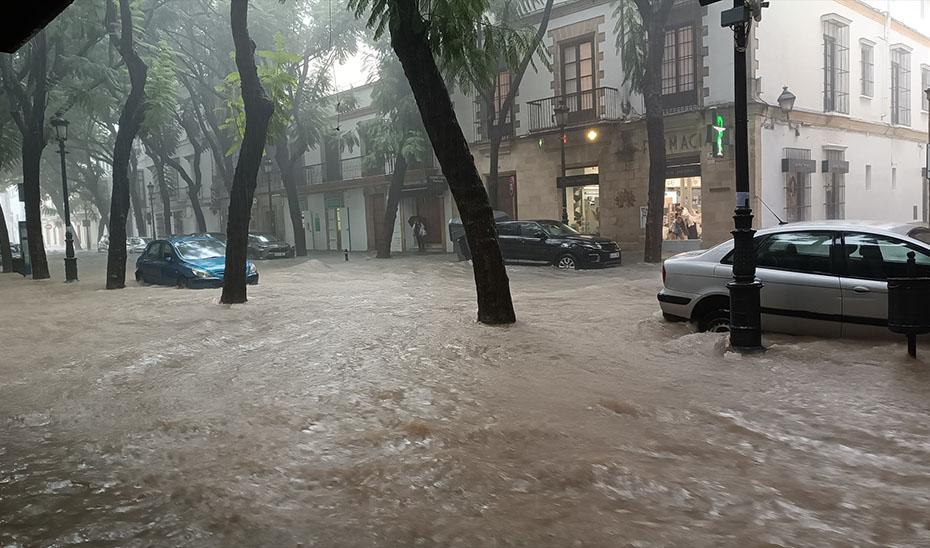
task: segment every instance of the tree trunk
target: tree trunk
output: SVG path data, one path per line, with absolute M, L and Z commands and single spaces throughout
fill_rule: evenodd
M 516 321 L 506 269 L 502 257 L 492 212 L 485 189 L 454 111 L 448 90 L 437 66 L 430 47 L 426 25 L 419 12 L 419 3 L 415 0 L 396 0 L 390 23 L 391 45 L 401 62 L 415 97 L 424 125 L 460 213 L 466 233 L 467 243 L 472 251 L 478 310 L 478 321 L 487 324 L 508 324 Z
M 132 144 L 142 124 L 144 106 L 144 88 L 147 76 L 147 66 L 133 49 L 133 25 L 130 7 L 130 0 L 119 0 L 121 25 L 120 54 L 127 67 L 130 77 L 131 89 L 119 118 L 119 124 L 114 144 L 111 201 L 109 215 L 109 243 L 107 265 L 106 289 L 119 289 L 125 287 L 125 280 L 127 255 L 126 244 L 126 227 L 130 204 L 130 185 L 136 182 L 129 180 L 129 165 L 132 152 Z
M 28 247 L 23 253 L 29 252 L 33 279 L 46 279 L 50 277 L 43 236 L 41 212 L 40 166 L 42 152 L 46 144 L 44 132 L 47 95 L 47 40 L 45 31 L 41 31 L 35 36 L 32 51 L 32 64 L 30 70 L 30 79 L 35 81 L 30 110 L 22 113 L 25 130 L 22 142 L 22 164 Z
M 404 185 L 407 168 L 406 157 L 402 154 L 396 154 L 394 164 L 394 170 L 392 174 L 383 220 L 382 236 L 380 241 L 376 242 L 377 248 L 377 258 L 391 258 L 391 247 L 399 203 Z
M 644 244 L 644 260 L 648 263 L 657 263 L 662 261 L 662 236 L 666 167 L 666 157 L 664 127 L 664 115 L 661 97 L 661 74 L 665 40 L 665 26 L 673 0 L 661 0 L 661 4 L 655 2 L 650 6 L 645 6 L 643 0 L 636 0 L 648 34 L 647 59 L 643 86 L 646 114 L 647 136 L 650 165 L 649 169 L 648 204 Z
M 499 205 L 498 201 L 499 195 L 498 187 L 499 181 L 499 157 L 501 142 L 502 141 L 500 128 L 495 125 L 494 127 L 489 127 L 489 146 L 490 144 L 489 156 L 490 166 L 487 186 L 489 195 L 489 200 L 492 210 L 499 209 Z
M 11 245 L 8 231 L 2 206 L 0 206 L 0 265 L 3 273 L 12 273 L 12 260 Z
M 135 223 L 139 236 L 147 237 L 147 224 L 145 212 L 145 191 L 144 186 L 140 188 L 138 176 L 138 164 L 136 156 L 133 152 L 131 155 L 129 185 L 130 202 L 132 207 Z
M 159 196 L 162 202 L 163 236 L 165 239 L 173 234 L 171 219 L 171 202 L 169 190 L 167 185 L 164 161 L 156 155 L 150 156 L 153 160 Z
M 275 160 L 281 173 L 287 199 L 289 214 L 294 236 L 295 252 L 297 256 L 307 256 L 306 234 L 303 225 L 302 213 L 300 209 L 297 185 L 297 176 L 295 172 L 295 164 L 290 157 L 290 148 L 286 141 L 286 137 L 282 136 L 275 147 Z
M 247 236 L 257 179 L 266 142 L 268 126 L 275 107 L 265 93 L 258 76 L 254 55 L 255 45 L 248 33 L 248 0 L 231 0 L 230 12 L 231 30 L 235 46 L 235 61 L 240 74 L 241 89 L 246 120 L 243 139 L 230 193 L 227 229 L 227 242 L 224 281 L 221 302 L 227 304 L 247 302 L 246 277 Z

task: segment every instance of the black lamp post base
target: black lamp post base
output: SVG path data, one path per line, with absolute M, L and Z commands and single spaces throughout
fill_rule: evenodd
M 742 353 L 754 353 L 764 351 L 761 335 L 761 306 L 760 296 L 763 285 L 760 281 L 748 282 L 732 281 L 727 286 L 730 292 L 731 305 L 730 320 L 730 345 L 733 350 Z
M 66 283 L 78 281 L 77 260 L 75 257 L 67 257 L 64 259 L 65 265 L 65 281 Z

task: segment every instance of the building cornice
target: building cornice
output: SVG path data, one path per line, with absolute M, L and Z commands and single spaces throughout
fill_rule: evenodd
M 884 24 L 886 19 L 886 14 L 867 4 L 860 0 L 833 0 L 838 4 L 854 11 L 876 22 Z M 930 37 L 892 17 L 889 17 L 890 21 L 891 30 L 911 39 L 925 47 L 930 48 Z

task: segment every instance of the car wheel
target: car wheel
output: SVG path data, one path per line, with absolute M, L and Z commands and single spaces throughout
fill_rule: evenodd
M 730 312 L 724 309 L 717 309 L 709 312 L 702 317 L 698 323 L 698 331 L 703 332 L 722 333 L 729 332 Z
M 135 272 L 135 280 L 140 283 L 144 282 L 143 281 L 143 279 L 141 271 L 137 270 Z
M 567 253 L 556 258 L 555 265 L 557 268 L 565 270 L 570 269 L 574 270 L 578 268 L 577 262 L 574 256 Z

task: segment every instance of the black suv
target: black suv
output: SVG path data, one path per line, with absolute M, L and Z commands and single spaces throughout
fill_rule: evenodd
M 607 238 L 581 234 L 562 222 L 550 220 L 503 221 L 497 224 L 498 233 L 503 256 L 506 261 L 553 264 L 559 268 L 568 269 L 614 265 L 621 264 L 621 250 L 619 244 Z

